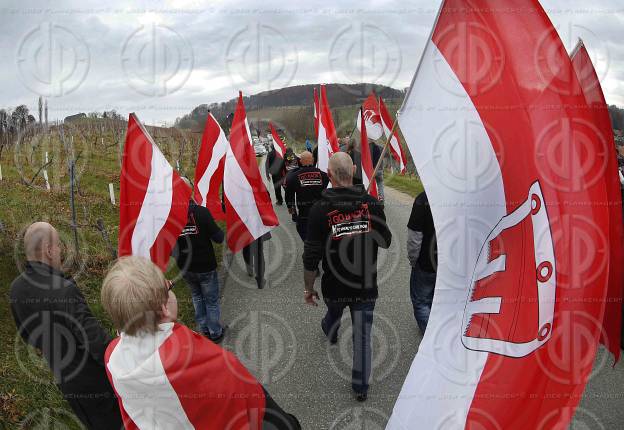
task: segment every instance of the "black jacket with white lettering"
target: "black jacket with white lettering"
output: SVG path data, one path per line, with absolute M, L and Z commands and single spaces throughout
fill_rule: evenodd
M 377 282 L 377 260 L 378 248 L 389 248 L 392 236 L 387 226 L 382 204 L 376 199 L 370 196 L 360 184 L 349 187 L 328 189 L 323 191 L 321 199 L 312 206 L 308 215 L 308 227 L 303 258 L 305 270 L 312 271 L 317 269 L 319 261 L 323 262 L 323 275 L 321 284 L 324 299 L 343 301 L 376 299 L 378 295 Z
M 224 234 L 214 220 L 210 212 L 207 208 L 197 205 L 192 199 L 189 204 L 187 219 L 187 223 L 182 231 L 172 252 L 173 255 L 181 272 L 203 273 L 212 271 L 217 268 L 217 262 L 212 242 L 221 243 L 224 241 Z
M 285 186 L 285 198 L 288 208 L 292 209 L 297 208 L 299 219 L 307 219 L 309 210 L 313 204 L 321 198 L 321 193 L 327 186 L 329 182 L 327 174 L 316 167 L 310 166 L 304 166 L 296 170 L 291 171 L 286 177 Z

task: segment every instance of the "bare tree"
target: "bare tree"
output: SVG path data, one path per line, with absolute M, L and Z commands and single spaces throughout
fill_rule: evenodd
M 45 125 L 46 131 L 48 128 L 48 103 L 46 98 L 44 106 L 44 115 Z
M 42 125 L 43 113 L 43 101 L 42 96 L 39 96 L 38 103 L 38 115 L 39 123 L 40 127 Z

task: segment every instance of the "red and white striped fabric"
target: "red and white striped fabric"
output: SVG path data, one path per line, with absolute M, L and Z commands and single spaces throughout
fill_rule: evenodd
M 318 127 L 318 144 L 317 149 L 318 153 L 317 162 L 317 167 L 322 171 L 327 172 L 329 159 L 334 153 L 339 151 L 339 147 L 336 132 L 327 98 L 325 85 L 322 83 L 320 94 L 320 105 Z
M 278 134 L 273 125 L 270 121 L 269 125 L 272 137 L 272 143 L 277 155 L 283 159 L 286 149 L 285 145 Z
M 377 184 L 373 174 L 374 170 L 370 148 L 367 135 L 368 128 L 367 126 L 360 129 L 361 143 L 360 148 L 362 168 L 362 179 L 363 185 L 370 195 L 376 198 L 378 198 Z M 364 109 L 360 108 L 360 118 L 362 122 L 365 122 L 364 113 Z
M 390 140 L 389 145 L 390 152 L 395 161 L 399 164 L 399 168 L 402 175 L 406 170 L 407 160 L 404 152 L 399 140 L 397 128 Z M 379 108 L 384 134 L 387 138 L 392 130 L 393 122 L 386 106 L 381 97 L 379 97 Z
M 164 323 L 159 326 L 159 331 L 152 335 L 130 336 L 123 333 L 108 345 L 105 356 L 106 372 L 117 396 L 124 425 L 126 430 L 179 429 L 258 429 L 262 427 L 265 410 L 264 392 L 261 386 L 234 355 L 186 327 L 176 323 Z
M 120 182 L 120 211 L 118 256 L 135 255 L 149 258 L 165 272 L 173 248 L 187 220 L 187 213 L 191 190 L 167 161 L 135 114 L 130 113 L 123 155 Z
M 200 205 L 208 208 L 215 220 L 225 220 L 225 215 L 221 206 L 220 188 L 223 181 L 223 176 L 226 152 L 229 145 L 224 132 L 212 114 L 209 112 L 202 137 L 202 142 L 197 161 L 194 184 L 195 184 L 194 193 L 195 201 Z
M 607 347 L 618 362 L 621 352 L 620 346 L 622 325 L 622 302 L 624 283 L 624 238 L 622 214 L 622 198 L 620 186 L 617 158 L 613 150 L 614 136 L 606 102 L 598 77 L 588 52 L 581 40 L 571 54 L 572 63 L 587 103 L 593 113 L 595 129 L 600 135 L 603 146 L 599 161 L 604 168 L 609 206 L 609 243 L 610 253 L 608 291 L 601 335 L 601 343 Z
M 241 92 L 239 97 L 230 133 L 230 144 L 227 150 L 225 163 L 223 188 L 226 209 L 227 241 L 228 246 L 233 253 L 237 252 L 280 224 L 273 208 L 270 196 L 262 180 L 253 148 Z
M 586 161 L 600 159 L 601 143 L 592 130 L 593 120 L 564 46 L 537 0 L 485 0 L 477 3 L 467 0 L 445 0 L 398 118 L 431 206 L 437 235 L 438 261 L 435 297 L 426 331 L 386 427 L 392 429 L 431 428 L 528 429 L 565 428 L 571 420 L 592 369 L 603 318 L 609 256 L 607 194 L 600 164 Z
M 379 104 L 373 91 L 371 93 L 364 102 L 362 106 L 364 122 L 366 125 L 366 133 L 368 137 L 373 140 L 377 140 L 383 135 L 384 131 L 383 131 L 381 119 L 379 111 Z M 362 119 L 359 111 L 356 117 L 356 126 L 359 132 L 361 130 Z
M 313 93 L 314 101 L 313 107 L 314 111 L 313 113 L 314 117 L 314 122 L 315 138 L 318 139 L 318 126 L 320 111 L 320 107 L 319 102 L 318 93 L 316 88 L 314 88 L 314 95 Z

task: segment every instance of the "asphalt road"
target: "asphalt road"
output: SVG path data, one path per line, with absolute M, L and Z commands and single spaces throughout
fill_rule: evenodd
M 285 206 L 275 206 L 281 225 L 273 230 L 271 239 L 265 246 L 268 286 L 258 291 L 254 279 L 247 276 L 241 253 L 232 258 L 226 277 L 222 306 L 223 320 L 231 327 L 223 346 L 233 351 L 276 399 L 281 406 L 298 417 L 304 429 L 383 429 L 386 423 L 422 337 L 414 321 L 409 295 L 409 266 L 405 252 L 406 226 L 412 202 L 411 197 L 386 187 L 386 215 L 393 234 L 393 243 L 389 250 L 381 250 L 379 258 L 379 299 L 375 308 L 373 331 L 373 366 L 368 400 L 364 403 L 355 402 L 350 385 L 351 357 L 351 326 L 348 311 L 344 315 L 337 345 L 330 346 L 319 327 L 325 305 L 315 307 L 303 305 L 302 245 Z M 621 362 L 612 369 L 612 359 L 601 349 L 596 359 L 595 369 L 575 417 L 575 429 L 624 429 L 624 366 Z M 321 290 L 318 279 L 316 289 Z

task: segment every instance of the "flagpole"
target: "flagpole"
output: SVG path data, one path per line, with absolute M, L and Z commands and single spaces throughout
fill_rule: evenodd
M 370 180 L 366 190 L 368 193 L 373 182 L 374 179 L 375 181 L 376 173 L 383 162 L 383 158 L 386 152 L 389 145 L 390 141 L 394 135 L 396 128 L 398 124 L 398 115 L 396 115 L 391 129 L 386 139 L 386 141 L 378 161 L 376 164 L 372 174 L 371 180 Z

